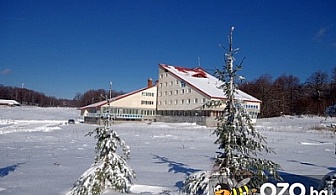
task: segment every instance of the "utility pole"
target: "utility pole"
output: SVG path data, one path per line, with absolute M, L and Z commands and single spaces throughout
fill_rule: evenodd
M 112 100 L 112 81 L 109 82 L 110 86 L 109 91 L 109 96 L 108 103 L 109 109 L 108 107 L 109 113 L 108 118 L 109 126 L 111 126 L 112 120 L 112 112 L 110 103 Z
M 110 85 L 109 94 L 109 98 L 111 101 L 112 95 L 112 81 L 110 81 L 109 83 Z

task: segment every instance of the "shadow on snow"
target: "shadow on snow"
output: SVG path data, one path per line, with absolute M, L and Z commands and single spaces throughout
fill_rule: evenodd
M 21 164 L 25 164 L 23 163 L 17 163 L 17 164 L 1 168 L 0 169 L 0 178 L 3 177 L 7 176 L 9 173 L 15 171 L 17 167 L 18 168 Z
M 200 169 L 196 169 L 188 167 L 186 164 L 170 160 L 166 157 L 161 156 L 157 155 L 152 155 L 154 156 L 153 159 L 158 160 L 158 161 L 154 163 L 163 164 L 168 164 L 168 168 L 169 166 L 168 172 L 177 173 L 181 173 L 183 174 L 187 177 L 196 172 L 201 171 Z M 182 189 L 183 185 L 183 181 L 179 181 L 175 183 L 175 185 L 178 189 Z
M 290 185 L 294 183 L 299 183 L 303 184 L 308 190 L 311 186 L 312 188 L 317 189 L 319 184 L 324 176 L 325 175 L 299 175 L 281 171 L 279 171 L 280 176 L 283 178 L 283 181 L 289 183 Z M 169 159 L 169 158 L 157 155 L 153 155 L 153 159 L 157 160 L 158 161 L 154 163 L 164 164 L 168 164 L 169 170 L 168 168 L 168 172 L 178 173 L 182 173 L 183 174 L 187 177 L 194 173 L 203 170 L 191 168 L 187 165 L 183 163 L 174 161 Z M 319 166 L 312 163 L 306 162 L 302 162 L 294 160 L 290 160 L 288 161 L 295 162 L 300 163 L 300 164 L 308 166 Z M 183 181 L 179 181 L 174 185 L 180 189 L 182 189 L 183 185 Z M 324 167 L 332 171 L 336 171 L 336 167 Z M 274 181 L 269 181 L 273 183 L 277 183 Z

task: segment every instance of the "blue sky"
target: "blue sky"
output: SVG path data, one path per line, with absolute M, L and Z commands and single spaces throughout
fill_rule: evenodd
M 283 74 L 291 74 L 298 77 L 302 83 L 314 72 L 321 70 L 330 73 L 336 65 L 336 0 L 316 0 L 294 1 L 290 0 L 216 1 L 184 0 L 180 1 L 168 0 L 117 0 L 98 1 L 48 0 L 0 0 L 0 84 L 20 87 L 23 82 L 24 87 L 60 98 L 73 98 L 77 92 L 83 93 L 90 89 L 108 89 L 110 80 L 115 90 L 129 92 L 146 86 L 148 78 L 158 79 L 158 63 L 162 63 L 187 67 L 198 67 L 198 57 L 202 67 L 209 70 L 222 67 L 224 50 L 217 44 L 227 45 L 227 37 L 231 26 L 235 26 L 233 41 L 235 48 L 241 48 L 236 57 L 238 64 L 246 56 L 241 74 L 249 80 L 253 80 L 264 74 L 269 74 L 276 78 Z

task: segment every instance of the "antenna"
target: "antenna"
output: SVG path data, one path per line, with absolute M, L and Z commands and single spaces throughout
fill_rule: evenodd
M 110 103 L 112 100 L 112 81 L 110 81 L 109 84 L 110 85 L 109 92 L 108 108 L 109 111 L 107 112 L 109 112 L 108 119 L 109 126 L 111 126 L 111 122 L 112 118 L 111 119 L 112 115 L 111 117 L 112 112 Z
M 109 84 L 110 84 L 109 93 L 109 98 L 111 101 L 112 96 L 111 98 L 112 94 L 112 81 L 110 81 Z
M 198 68 L 202 67 L 201 66 L 200 57 L 198 57 Z

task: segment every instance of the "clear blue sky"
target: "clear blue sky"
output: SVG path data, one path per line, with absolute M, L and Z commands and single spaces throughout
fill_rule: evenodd
M 223 50 L 218 44 L 227 45 L 227 37 L 231 26 L 235 26 L 233 44 L 241 50 L 236 56 L 238 63 L 246 56 L 241 74 L 249 80 L 253 80 L 264 74 L 269 74 L 276 78 L 284 73 L 296 76 L 303 82 L 314 72 L 321 70 L 329 73 L 336 65 L 336 0 L 316 0 L 261 0 L 243 1 L 223 0 L 219 1 L 155 0 L 81 1 L 65 0 L 0 0 L 0 84 L 19 87 L 24 83 L 24 87 L 60 98 L 73 98 L 77 92 L 83 93 L 90 89 L 108 89 L 111 80 L 115 90 L 129 92 L 146 86 L 148 77 L 158 79 L 158 62 L 187 67 L 197 67 L 199 56 L 202 68 L 211 69 L 223 66 Z

